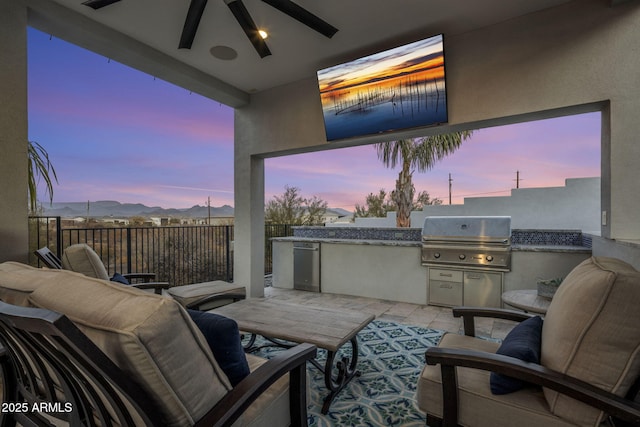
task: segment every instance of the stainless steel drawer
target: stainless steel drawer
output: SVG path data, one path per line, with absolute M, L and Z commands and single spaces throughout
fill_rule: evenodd
M 462 283 L 463 281 L 463 271 L 459 270 L 455 270 L 439 269 L 429 268 L 429 280 L 432 281 L 436 280 L 439 281 L 457 282 Z
M 457 306 L 462 305 L 463 299 L 463 283 L 461 282 L 444 281 L 436 280 L 429 280 L 429 304 L 447 306 Z

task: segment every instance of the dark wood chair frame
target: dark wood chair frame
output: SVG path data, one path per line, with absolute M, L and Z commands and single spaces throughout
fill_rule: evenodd
M 433 347 L 426 350 L 426 364 L 441 366 L 443 398 L 443 419 L 427 413 L 427 424 L 432 427 L 458 427 L 458 404 L 456 367 L 465 367 L 491 371 L 517 378 L 533 384 L 551 389 L 603 411 L 609 416 L 616 426 L 640 426 L 640 404 L 636 403 L 640 387 L 640 378 L 636 379 L 634 384 L 624 398 L 608 392 L 583 381 L 533 363 L 527 363 L 515 358 L 501 355 L 470 350 Z M 453 312 L 454 317 L 462 317 L 465 335 L 475 336 L 475 317 L 488 317 L 516 321 L 522 321 L 534 315 L 511 310 L 478 308 L 474 307 L 454 307 Z
M 39 260 L 47 267 L 53 269 L 63 269 L 61 260 L 57 255 L 52 252 L 49 248 L 45 246 L 34 251 L 34 253 Z
M 0 301 L 0 359 L 3 376 L 3 401 L 11 404 L 10 411 L 1 413 L 0 426 L 14 426 L 18 423 L 27 426 L 51 425 L 42 413 L 32 410 L 33 406 L 43 404 L 58 411 L 47 413 L 47 416 L 62 420 L 73 426 L 106 426 L 116 424 L 124 426 L 140 425 L 133 421 L 139 418 L 144 426 L 164 426 L 160 409 L 150 395 L 126 373 L 121 370 L 65 316 L 48 310 L 13 306 Z M 289 372 L 291 426 L 307 426 L 307 388 L 306 361 L 315 358 L 317 348 L 310 344 L 301 344 L 279 354 L 265 363 L 243 380 L 209 410 L 194 426 L 230 426 L 270 385 Z

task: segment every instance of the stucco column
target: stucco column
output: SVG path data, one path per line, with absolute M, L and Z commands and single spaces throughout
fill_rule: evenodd
M 236 131 L 234 177 L 234 191 L 235 195 L 234 210 L 234 283 L 245 285 L 249 297 L 264 297 L 264 249 L 265 245 L 264 216 L 264 159 L 250 156 L 247 151 L 247 145 L 238 140 L 238 133 Z
M 640 225 L 638 221 L 638 212 L 640 212 L 640 200 L 638 196 L 638 166 L 640 162 L 640 123 L 638 119 L 638 113 L 640 106 L 638 99 L 640 88 L 629 88 L 637 94 L 624 98 L 620 97 L 611 101 L 610 107 L 611 111 L 609 127 L 610 137 L 609 146 L 602 151 L 603 161 L 602 174 L 603 180 L 608 179 L 607 185 L 608 193 L 603 192 L 602 211 L 609 209 L 606 215 L 606 224 L 602 228 L 602 236 L 613 239 L 640 240 Z
M 27 9 L 23 1 L 16 0 L 12 1 L 0 1 L 0 181 L 0 262 L 11 260 L 26 262 L 28 257 L 27 150 L 28 127 L 27 116 Z

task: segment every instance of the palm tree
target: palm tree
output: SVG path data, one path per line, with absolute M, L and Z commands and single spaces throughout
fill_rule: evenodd
M 396 227 L 411 227 L 410 217 L 415 191 L 412 179 L 413 172 L 417 169 L 420 173 L 431 169 L 435 163 L 456 150 L 462 142 L 471 136 L 472 131 L 462 131 L 448 134 L 444 134 L 413 139 L 406 139 L 375 144 L 378 156 L 385 166 L 393 168 L 400 163 L 402 167 L 397 178 L 395 189 L 391 194 L 391 198 L 397 206 L 396 217 Z
M 53 197 L 53 189 L 52 178 L 58 182 L 56 173 L 46 150 L 36 141 L 28 141 L 28 183 L 29 203 L 30 211 L 34 214 L 37 210 L 37 178 L 42 177 L 46 185 L 46 192 L 49 196 L 50 203 L 52 203 Z

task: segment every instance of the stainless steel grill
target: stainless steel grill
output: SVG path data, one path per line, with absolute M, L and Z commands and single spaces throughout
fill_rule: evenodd
M 431 216 L 425 218 L 422 234 L 422 246 L 421 261 L 424 266 L 455 266 L 467 269 L 476 269 L 502 271 L 510 271 L 511 265 L 511 218 L 507 216 Z

